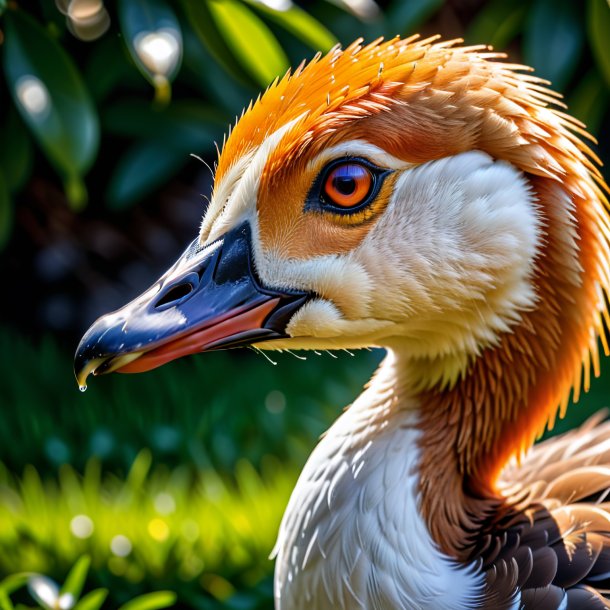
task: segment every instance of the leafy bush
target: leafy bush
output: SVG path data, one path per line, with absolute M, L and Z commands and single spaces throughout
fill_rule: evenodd
M 120 0 L 107 8 L 100 2 L 94 15 L 86 2 L 75 0 L 71 2 L 41 3 L 40 9 L 28 13 L 12 3 L 0 3 L 4 41 L 2 52 L 7 86 L 15 106 L 0 122 L 6 130 L 7 141 L 18 144 L 11 155 L 3 154 L 0 201 L 5 223 L 9 216 L 9 192 L 17 192 L 26 181 L 32 165 L 33 139 L 63 181 L 67 199 L 76 210 L 84 206 L 88 197 L 84 177 L 104 149 L 103 137 L 116 137 L 132 144 L 115 166 L 105 197 L 111 205 L 121 207 L 134 202 L 164 182 L 186 163 L 189 153 L 210 154 L 227 125 L 251 95 L 289 67 L 287 55 L 264 19 L 287 31 L 312 48 L 326 50 L 336 42 L 331 32 L 296 5 L 285 11 L 274 11 L 259 3 L 230 0 L 167 2 L 163 0 Z M 180 99 L 170 104 L 172 83 L 177 76 Z M 144 81 L 148 80 L 156 90 L 152 104 Z

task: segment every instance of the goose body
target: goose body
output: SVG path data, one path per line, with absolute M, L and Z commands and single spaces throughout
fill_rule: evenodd
M 381 346 L 388 354 L 366 390 L 331 427 L 314 450 L 294 490 L 281 525 L 276 548 L 275 596 L 277 609 L 345 609 L 604 608 L 610 583 L 610 426 L 597 418 L 569 434 L 532 447 L 534 440 L 599 369 L 598 338 L 605 347 L 606 300 L 610 283 L 610 228 L 604 182 L 585 143 L 583 127 L 556 108 L 558 98 L 523 67 L 507 63 L 484 48 L 413 38 L 333 49 L 275 82 L 239 119 L 224 144 L 217 167 L 213 196 L 197 238 L 157 284 L 123 308 L 99 319 L 84 336 L 76 353 L 75 370 L 81 385 L 90 373 L 145 371 L 188 353 L 244 345 L 270 349 L 337 349 Z

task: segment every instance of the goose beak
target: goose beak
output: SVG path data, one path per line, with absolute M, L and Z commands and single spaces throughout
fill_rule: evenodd
M 309 295 L 301 292 L 272 290 L 262 286 L 254 269 L 249 225 L 244 223 L 213 243 L 201 248 L 196 239 L 163 277 L 144 293 L 122 308 L 99 318 L 83 336 L 75 354 L 74 371 L 79 386 L 85 389 L 87 376 L 114 372 L 133 373 L 151 370 L 179 357 L 198 352 L 246 345 L 286 337 L 286 327 L 294 312 L 304 304 Z

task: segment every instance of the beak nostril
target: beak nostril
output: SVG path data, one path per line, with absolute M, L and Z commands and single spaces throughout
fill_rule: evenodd
M 194 290 L 194 285 L 190 282 L 182 282 L 169 288 L 168 290 L 163 293 L 159 300 L 155 303 L 154 308 L 157 309 L 170 305 L 175 305 Z

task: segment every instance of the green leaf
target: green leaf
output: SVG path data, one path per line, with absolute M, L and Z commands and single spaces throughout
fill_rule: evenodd
M 4 248 L 8 241 L 12 232 L 13 216 L 13 203 L 10 196 L 6 180 L 2 169 L 0 169 L 0 250 Z
M 76 562 L 69 573 L 60 591 L 60 594 L 70 593 L 75 599 L 78 599 L 81 593 L 85 583 L 91 562 L 89 555 L 82 555 Z
M 99 142 L 99 127 L 96 113 L 88 93 L 72 60 L 38 23 L 21 11 L 8 11 L 5 18 L 4 69 L 13 99 L 26 124 L 32 131 L 47 156 L 64 175 L 83 174 L 89 169 L 97 153 Z
M 588 11 L 588 33 L 591 47 L 599 68 L 604 78 L 607 85 L 610 86 L 610 5 L 607 0 L 589 0 Z
M 14 610 L 14 607 L 10 599 L 7 594 L 3 591 L 0 590 L 0 610 Z
M 254 83 L 250 82 L 248 88 L 243 86 L 243 73 L 241 79 L 235 78 L 216 61 L 206 46 L 202 44 L 192 29 L 185 31 L 185 46 L 183 78 L 185 82 L 211 99 L 217 108 L 222 108 L 227 118 L 231 120 L 240 113 L 245 104 L 259 91 L 259 87 Z M 229 121 L 225 120 L 224 129 Z
M 73 610 L 99 610 L 105 602 L 109 590 L 100 588 L 92 591 L 87 594 L 74 606 Z
M 243 85 L 248 86 L 252 84 L 251 79 L 233 55 L 229 47 L 215 26 L 209 6 L 205 0 L 182 0 L 182 4 L 188 20 L 199 40 L 217 62 L 226 72 Z
M 505 49 L 520 33 L 526 13 L 526 6 L 520 3 L 508 2 L 504 0 L 496 0 L 486 5 L 478 12 L 466 31 L 465 40 L 467 44 L 488 44 L 499 50 Z
M 285 10 L 278 10 L 270 8 L 260 1 L 254 0 L 245 0 L 248 4 L 254 7 L 260 12 L 315 50 L 324 52 L 328 50 L 338 42 L 334 35 L 323 25 L 311 15 L 296 5 L 291 6 Z
M 139 492 L 141 489 L 148 474 L 149 474 L 152 463 L 152 455 L 149 449 L 142 449 L 135 458 L 130 468 L 126 481 L 126 489 L 132 492 Z
M 177 597 L 175 593 L 170 591 L 158 591 L 156 592 L 142 595 L 128 602 L 120 607 L 119 610 L 155 610 L 170 607 L 174 605 Z
M 0 582 L 0 591 L 8 595 L 21 588 L 25 586 L 33 573 L 23 572 L 8 576 Z
M 33 164 L 33 148 L 30 134 L 26 131 L 20 118 L 12 108 L 8 115 L 6 123 L 0 129 L 0 166 L 4 169 L 7 188 L 12 193 L 20 190 L 30 176 Z
M 139 81 L 135 82 L 136 68 L 129 58 L 129 51 L 121 42 L 120 38 L 110 37 L 104 37 L 91 46 L 91 50 L 87 58 L 87 62 L 84 72 L 84 78 L 87 86 L 93 97 L 98 103 L 106 98 L 119 84 L 128 84 L 132 89 Z M 143 88 L 147 86 L 145 81 L 140 81 Z
M 184 153 L 199 153 L 213 149 L 215 140 L 220 138 L 228 119 L 214 109 L 194 100 L 183 100 L 176 102 L 165 108 L 155 108 L 151 104 L 138 100 L 115 103 L 107 109 L 102 117 L 104 128 L 111 133 L 134 138 L 144 139 L 162 144 Z
M 118 6 L 119 19 L 124 39 L 134 61 L 142 73 L 155 87 L 157 99 L 163 102 L 168 102 L 171 89 L 169 84 L 178 72 L 182 58 L 183 45 L 181 28 L 175 13 L 163 0 L 120 0 Z
M 64 177 L 69 179 L 83 174 L 88 170 L 96 156 L 99 144 L 99 126 L 95 108 L 76 68 L 67 54 L 33 19 L 21 11 L 8 11 L 5 16 L 4 68 L 11 93 L 23 119 L 34 135 L 46 155 Z
M 610 100 L 610 91 L 596 68 L 592 68 L 581 80 L 568 99 L 568 106 L 570 113 L 580 120 L 586 125 L 588 130 L 594 135 L 598 134 L 602 121 L 607 110 Z
M 423 24 L 439 10 L 443 4 L 443 0 L 394 0 L 386 12 L 386 21 L 391 27 L 393 32 L 410 35 Z
M 234 0 L 207 0 L 209 9 L 213 19 L 228 45 L 239 60 L 261 86 L 266 87 L 277 77 L 285 73 L 289 66 L 288 60 L 275 36 L 259 17 L 244 5 Z
M 127 151 L 119 161 L 108 186 L 107 197 L 110 207 L 117 209 L 125 209 L 143 198 L 168 181 L 189 159 L 186 153 L 180 154 L 170 147 L 165 146 L 161 143 L 153 143 L 143 142 L 135 145 Z
M 3 14 L 6 9 L 7 4 L 7 0 L 0 0 L 0 16 Z
M 68 200 L 71 204 L 72 209 L 76 211 L 81 211 L 86 205 L 88 197 L 87 187 L 79 175 L 74 174 L 67 177 L 64 181 L 64 191 Z
M 584 40 L 583 29 L 579 24 L 579 15 L 577 3 L 570 0 L 538 0 L 531 11 L 526 24 L 523 46 L 525 61 L 536 70 L 537 75 L 550 81 L 556 90 L 562 91 L 568 83 L 578 63 Z

